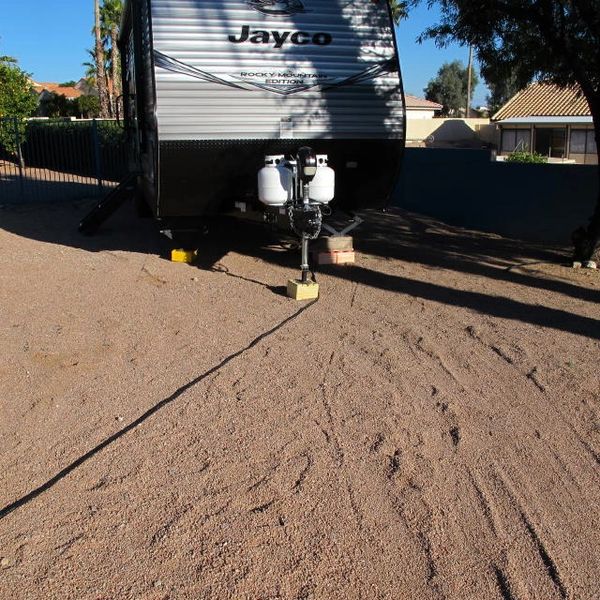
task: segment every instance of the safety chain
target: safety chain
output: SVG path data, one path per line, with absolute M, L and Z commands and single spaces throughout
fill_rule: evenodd
M 288 216 L 292 230 L 300 237 L 306 235 L 308 239 L 312 240 L 317 239 L 321 231 L 322 225 L 322 212 L 319 205 L 311 204 L 304 204 L 299 207 L 291 202 L 287 204 Z

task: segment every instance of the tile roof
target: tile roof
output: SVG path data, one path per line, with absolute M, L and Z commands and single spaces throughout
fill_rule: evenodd
M 577 86 L 561 87 L 553 84 L 541 83 L 536 82 L 519 92 L 504 105 L 491 119 L 496 121 L 513 118 L 530 117 L 568 117 L 591 116 L 590 108 L 585 98 L 581 95 Z
M 406 93 L 406 107 L 409 111 L 410 109 L 417 110 L 441 110 L 443 107 L 443 105 L 420 98 Z
M 44 91 L 54 93 L 59 95 L 63 95 L 69 99 L 74 99 L 79 97 L 84 94 L 79 90 L 74 87 L 67 86 L 63 87 L 56 83 L 42 82 L 40 83 L 35 83 L 33 87 L 39 95 Z

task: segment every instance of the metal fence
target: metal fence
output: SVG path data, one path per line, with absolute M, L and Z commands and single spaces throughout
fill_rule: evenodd
M 48 201 L 69 200 L 100 195 L 116 185 L 127 173 L 128 157 L 123 126 L 116 121 L 102 120 L 73 121 L 69 120 L 37 120 L 21 121 L 11 118 L 1 118 L 0 123 L 0 203 L 14 203 L 34 201 Z

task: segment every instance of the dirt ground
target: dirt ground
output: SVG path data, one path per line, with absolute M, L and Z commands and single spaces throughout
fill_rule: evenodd
M 276 599 L 600 599 L 600 273 L 561 267 L 561 249 L 534 246 L 455 228 L 407 213 L 368 213 L 356 237 L 357 264 L 320 272 L 321 298 L 316 304 L 299 304 L 281 295 L 281 286 L 297 272 L 298 252 L 283 249 L 269 233 L 237 225 L 215 224 L 203 245 L 198 266 L 173 264 L 160 257 L 161 242 L 151 223 L 121 213 L 95 238 L 83 238 L 74 230 L 90 203 L 0 209 L 0 599 L 16 599 Z

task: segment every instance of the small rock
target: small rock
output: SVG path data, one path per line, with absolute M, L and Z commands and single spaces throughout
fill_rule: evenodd
M 118 422 L 122 422 L 124 421 L 124 417 L 120 416 L 117 416 L 116 419 Z
M 155 587 L 161 587 L 162 585 L 162 581 L 160 580 L 156 580 L 156 582 L 155 580 L 153 584 L 154 586 Z
M 582 268 L 582 263 L 579 261 L 574 261 L 572 264 L 572 268 L 577 269 Z
M 197 277 L 193 277 L 192 276 L 191 281 L 197 282 L 198 280 L 198 278 Z
M 0 566 L 2 569 L 6 569 L 12 566 L 12 565 L 11 561 L 7 558 L 6 557 L 2 557 L 0 560 Z
M 597 263 L 594 261 L 586 261 L 583 265 L 584 268 L 589 269 L 597 269 Z

